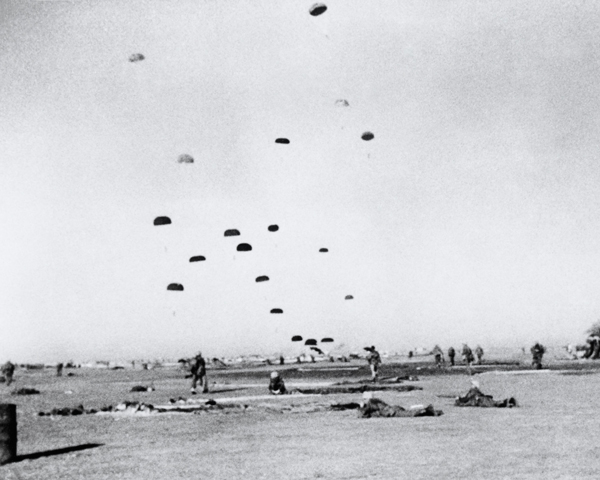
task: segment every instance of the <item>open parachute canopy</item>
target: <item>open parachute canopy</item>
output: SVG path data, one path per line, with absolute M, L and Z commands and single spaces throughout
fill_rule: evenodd
M 277 232 L 279 230 L 279 226 L 275 224 L 268 226 L 268 231 L 273 232 Z
M 133 63 L 141 61 L 145 59 L 144 55 L 140 53 L 136 53 L 131 55 L 130 54 L 129 61 Z
M 354 297 L 351 295 L 346 295 L 345 298 L 345 300 L 352 300 Z
M 242 243 L 237 246 L 237 251 L 241 251 L 239 252 L 246 251 L 251 251 L 252 249 L 251 245 L 246 243 Z
M 308 339 L 305 341 L 305 345 L 308 346 L 316 346 L 317 344 L 317 343 L 316 339 Z
M 291 339 L 292 342 L 296 342 L 301 341 L 303 340 L 302 336 L 298 335 L 294 335 Z
M 277 138 L 275 141 L 275 143 L 282 144 L 290 144 L 290 140 L 286 138 Z
M 324 337 L 326 338 L 321 339 L 321 343 L 329 343 L 334 342 L 334 339 L 329 337 Z
M 167 225 L 172 223 L 170 218 L 165 216 L 160 216 L 155 218 L 153 223 L 154 223 L 155 226 L 166 225 Z
M 190 263 L 195 262 L 204 261 L 207 259 L 203 256 L 192 256 L 189 260 Z
M 342 107 L 349 107 L 349 103 L 347 100 L 343 99 L 339 99 L 335 101 L 335 106 Z
M 189 164 L 194 163 L 194 159 L 191 155 L 187 154 L 180 154 L 177 160 L 179 162 L 177 163 L 182 163 Z
M 269 277 L 265 275 L 263 276 L 261 276 L 257 277 L 255 281 L 258 282 L 262 282 L 269 281 Z
M 183 291 L 184 289 L 183 285 L 175 283 L 172 283 L 168 285 L 167 290 L 174 291 Z
M 320 247 L 319 252 L 323 253 L 327 253 L 328 251 L 328 249 L 326 248 L 321 248 Z
M 327 10 L 327 6 L 325 4 L 321 3 L 315 3 L 309 10 L 310 15 L 314 16 L 318 16 L 322 14 Z
M 373 139 L 374 139 L 374 135 L 372 132 L 366 131 L 368 132 L 364 132 L 361 137 L 364 141 L 369 141 Z
M 225 231 L 224 234 L 225 237 L 238 236 L 240 235 L 240 231 L 236 229 L 229 229 Z
M 283 312 L 283 310 L 279 308 L 275 308 L 270 311 L 271 314 L 282 314 Z

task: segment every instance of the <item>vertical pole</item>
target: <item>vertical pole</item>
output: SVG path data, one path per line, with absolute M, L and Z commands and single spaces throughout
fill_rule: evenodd
M 0 404 L 0 465 L 8 463 L 14 460 L 17 454 L 17 412 L 15 404 Z

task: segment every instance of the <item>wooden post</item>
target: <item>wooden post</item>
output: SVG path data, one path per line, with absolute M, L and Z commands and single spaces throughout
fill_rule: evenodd
M 8 463 L 14 460 L 17 454 L 17 412 L 15 404 L 0 404 L 0 465 Z

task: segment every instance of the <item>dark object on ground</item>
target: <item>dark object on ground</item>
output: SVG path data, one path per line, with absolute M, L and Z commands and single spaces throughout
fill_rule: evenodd
M 378 384 L 399 384 L 404 382 L 402 381 L 419 381 L 418 377 L 414 376 L 406 375 L 405 376 L 387 377 L 382 378 L 378 380 Z M 332 384 L 335 385 L 363 385 L 368 383 L 370 384 L 373 382 L 370 380 L 360 380 L 358 381 L 344 381 Z
M 513 397 L 499 401 L 495 401 L 491 395 L 486 395 L 480 391 L 477 387 L 472 387 L 466 395 L 457 398 L 455 402 L 455 406 L 464 407 L 483 407 L 510 408 L 518 406 L 516 401 Z
M 72 377 L 76 376 L 74 373 L 70 372 L 68 372 L 67 375 L 67 377 Z
M 40 394 L 40 391 L 37 390 L 33 388 L 24 387 L 19 389 L 17 389 L 10 393 L 13 395 L 27 395 Z
M 58 408 L 54 408 L 48 412 L 44 412 L 42 411 L 38 412 L 38 416 L 76 416 L 86 414 L 92 414 L 97 413 L 97 409 L 90 409 L 86 410 L 82 405 L 72 408 L 68 407 Z M 111 411 L 107 409 L 112 409 L 112 407 L 104 407 L 101 411 Z
M 148 392 L 156 390 L 153 387 L 143 386 L 138 385 L 131 388 L 130 392 Z
M 351 393 L 349 394 L 377 391 L 389 391 L 406 392 L 416 390 L 422 390 L 422 388 L 411 385 L 383 385 L 363 384 L 365 385 L 349 386 L 335 386 L 311 388 L 299 389 L 295 390 L 304 394 L 338 394 Z
M 407 410 L 400 406 L 395 406 L 389 405 L 378 399 L 369 399 L 359 410 L 359 418 L 386 417 L 412 417 L 435 416 L 440 416 L 444 412 L 434 409 L 433 405 L 429 405 L 425 407 L 415 408 Z
M 353 410 L 358 409 L 361 407 L 360 403 L 352 402 L 348 403 L 335 403 L 330 405 L 329 409 L 335 411 Z
M 0 404 L 0 466 L 13 461 L 14 461 L 17 455 L 17 412 L 15 404 Z

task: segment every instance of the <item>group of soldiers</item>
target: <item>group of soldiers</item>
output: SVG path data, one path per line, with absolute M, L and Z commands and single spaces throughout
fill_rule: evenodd
M 481 365 L 483 360 L 484 351 L 480 345 L 477 346 L 475 350 L 475 355 L 469 346 L 465 343 L 462 348 L 462 358 L 464 363 L 469 366 L 475 362 L 475 356 L 477 359 L 476 364 Z M 437 366 L 441 368 L 445 363 L 444 353 L 440 346 L 436 345 L 432 351 Z M 451 366 L 455 366 L 456 350 L 451 346 L 448 350 L 447 354 Z

